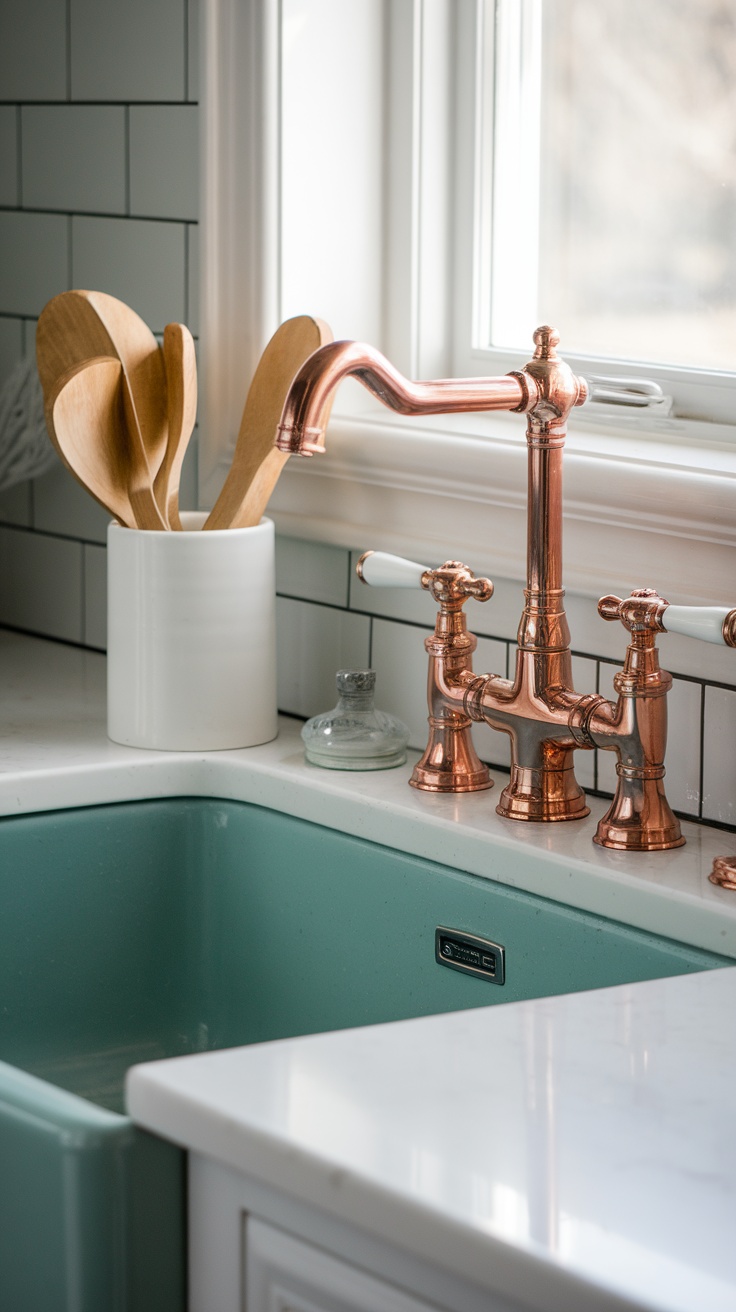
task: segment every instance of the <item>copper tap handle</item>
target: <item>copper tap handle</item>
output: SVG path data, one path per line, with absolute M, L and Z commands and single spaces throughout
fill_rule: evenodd
M 716 644 L 736 647 L 736 608 L 684 606 L 671 605 L 651 590 L 641 589 L 633 592 L 630 597 L 624 600 L 614 596 L 606 596 L 598 602 L 598 611 L 602 618 L 612 621 L 619 619 L 631 631 L 671 632 Z
M 466 566 L 458 561 L 449 561 L 434 570 L 418 563 L 389 553 L 370 551 L 364 552 L 356 564 L 356 573 L 362 582 L 371 586 L 385 586 L 411 588 L 421 588 L 430 591 L 439 604 L 450 602 L 454 603 L 472 597 L 480 601 L 489 600 L 493 593 L 493 584 L 489 578 L 476 578 Z
M 607 621 L 619 620 L 632 633 L 653 632 L 663 632 L 662 615 L 669 603 L 651 589 L 635 589 L 628 598 L 622 599 L 614 595 L 609 595 L 600 599 L 598 603 L 598 614 Z

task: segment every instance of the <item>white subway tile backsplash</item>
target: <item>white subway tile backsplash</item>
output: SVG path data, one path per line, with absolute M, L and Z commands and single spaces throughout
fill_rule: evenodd
M 427 743 L 427 657 L 424 647 L 424 639 L 432 634 L 433 627 L 424 628 L 383 619 L 373 619 L 371 667 L 376 671 L 375 703 L 378 708 L 398 716 L 410 729 L 409 745 L 422 750 Z
M 87 646 L 103 650 L 107 648 L 107 556 L 105 547 L 86 544 L 83 548 L 84 590 L 84 600 L 83 642 Z
M 19 529 L 1 528 L 0 533 L 0 611 L 6 624 L 48 636 L 81 643 L 83 634 L 82 611 L 82 544 Z
M 183 322 L 185 306 L 185 234 L 183 224 L 132 219 L 76 217 L 72 218 L 72 271 L 73 285 L 107 292 L 125 301 L 146 321 L 153 332 L 161 333 L 168 322 Z
M 130 106 L 130 208 L 133 215 L 194 220 L 198 219 L 199 155 L 198 125 L 199 115 L 198 105 Z
M 23 205 L 30 208 L 85 211 L 124 214 L 126 204 L 126 176 L 125 109 L 121 106 L 56 105 L 52 106 L 24 106 L 22 110 L 22 155 Z
M 0 94 L 4 100 L 19 101 L 27 100 L 44 101 L 65 100 L 67 95 L 67 0 L 4 0 L 0 6 Z
M 0 523 L 27 527 L 31 525 L 31 483 L 27 481 L 0 491 Z
M 0 206 L 16 206 L 19 202 L 19 183 L 17 141 L 18 135 L 18 120 L 16 106 L 0 106 Z
M 68 219 L 62 215 L 12 211 L 0 212 L 0 312 L 20 316 L 38 316 L 48 299 L 69 287 L 68 234 Z
M 23 358 L 23 325 L 21 319 L 5 318 L 0 318 L 0 388 L 14 367 Z
M 370 653 L 370 621 L 365 617 L 303 601 L 279 597 L 277 603 L 278 706 L 283 712 L 308 717 L 329 710 L 336 704 L 335 675 L 340 668 L 367 669 Z
M 703 818 L 736 825 L 736 690 L 708 686 L 705 693 L 704 749 L 703 805 Z
M 35 480 L 33 484 L 33 525 L 35 529 L 60 536 L 105 544 L 107 529 L 111 517 L 77 481 L 60 462 L 56 467 Z
M 276 592 L 299 598 L 343 607 L 347 605 L 349 554 L 346 550 L 322 544 L 276 535 Z
M 186 85 L 185 62 L 185 0 L 109 0 L 71 0 L 71 99 L 87 101 L 175 101 L 184 99 Z

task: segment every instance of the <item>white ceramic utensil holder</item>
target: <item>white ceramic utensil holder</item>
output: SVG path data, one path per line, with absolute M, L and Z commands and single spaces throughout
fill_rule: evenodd
M 183 513 L 182 532 L 132 530 L 113 522 L 108 529 L 108 736 L 117 743 L 152 749 L 194 751 L 248 747 L 274 739 L 277 733 L 276 692 L 274 525 L 264 518 L 257 527 L 200 532 L 206 514 Z

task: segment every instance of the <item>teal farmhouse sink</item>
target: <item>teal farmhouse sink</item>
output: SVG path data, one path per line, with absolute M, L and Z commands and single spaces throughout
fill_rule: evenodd
M 123 1081 L 128 1066 L 145 1060 L 732 965 L 732 959 L 655 936 L 494 882 L 248 803 L 183 797 L 8 818 L 0 821 L 0 1304 L 10 1312 L 184 1312 L 186 1293 L 184 1152 L 134 1127 L 123 1109 Z M 488 938 L 506 949 L 504 985 L 446 968 L 434 958 L 438 925 Z

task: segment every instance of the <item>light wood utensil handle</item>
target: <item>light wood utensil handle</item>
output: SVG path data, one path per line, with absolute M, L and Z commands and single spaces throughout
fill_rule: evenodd
M 197 399 L 197 377 L 195 347 L 190 331 L 183 324 L 168 324 L 164 331 L 163 351 L 166 376 L 168 435 L 164 458 L 154 481 L 154 494 L 165 518 L 172 529 L 181 530 L 178 503 L 179 486 L 182 464 L 196 419 Z
M 288 455 L 275 449 L 276 430 L 289 386 L 297 370 L 316 349 L 333 339 L 329 325 L 318 319 L 304 315 L 288 320 L 280 326 L 266 347 L 256 370 L 247 396 L 231 468 L 221 492 L 204 526 L 204 530 L 246 527 L 259 523 Z

